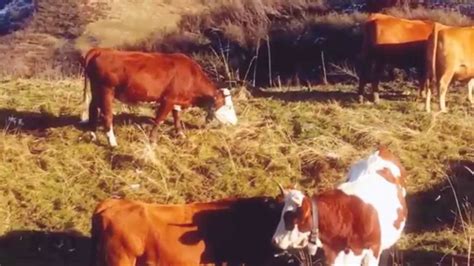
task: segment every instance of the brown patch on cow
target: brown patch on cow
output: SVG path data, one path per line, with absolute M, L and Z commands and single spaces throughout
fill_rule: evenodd
M 399 184 L 403 187 L 405 187 L 405 179 L 407 174 L 405 169 L 402 165 L 399 158 L 392 153 L 386 146 L 380 146 L 378 150 L 379 152 L 379 156 L 383 159 L 394 163 L 400 170 Z
M 302 202 L 302 206 L 298 208 L 296 212 L 297 214 L 297 218 L 296 222 L 298 226 L 299 231 L 304 232 L 312 231 L 311 230 L 313 225 L 312 216 L 312 207 L 311 198 L 309 197 L 304 197 L 303 201 Z
M 335 189 L 315 196 L 318 212 L 320 239 L 323 244 L 323 248 L 327 259 L 327 264 L 332 264 L 340 251 L 350 251 L 360 255 L 363 249 L 371 249 L 377 256 L 380 252 L 380 244 L 381 234 L 379 221 L 377 212 L 373 206 L 364 202 L 359 198 L 355 196 L 346 194 L 340 190 Z
M 392 173 L 388 168 L 385 168 L 376 172 L 384 178 L 389 182 L 395 185 L 396 185 L 397 191 L 397 196 L 399 200 L 402 207 L 397 209 L 397 218 L 394 222 L 393 224 L 396 229 L 400 229 L 402 222 L 405 221 L 408 214 L 408 210 L 405 198 L 403 194 L 403 188 L 401 184 L 399 179 L 395 177 Z

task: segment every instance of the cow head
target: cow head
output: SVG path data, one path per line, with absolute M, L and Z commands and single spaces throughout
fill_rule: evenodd
M 284 198 L 284 205 L 279 223 L 272 239 L 274 244 L 278 247 L 285 250 L 292 248 L 303 248 L 309 246 L 309 237 L 311 233 L 312 225 L 311 199 L 305 196 L 301 191 L 294 189 L 285 190 L 280 185 L 280 188 Z M 316 251 L 315 247 L 310 247 L 310 252 L 314 254 Z
M 231 95 L 229 89 L 220 89 L 218 94 L 216 97 L 215 102 L 215 106 L 213 106 L 217 109 L 215 110 L 214 115 L 220 123 L 227 124 L 236 125 L 238 120 L 236 114 L 231 97 Z

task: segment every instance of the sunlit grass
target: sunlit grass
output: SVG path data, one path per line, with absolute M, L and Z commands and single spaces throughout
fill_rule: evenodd
M 163 125 L 157 144 L 152 144 L 147 136 L 150 124 L 137 122 L 140 116 L 153 114 L 149 107 L 142 106 L 131 111 L 116 103 L 117 118 L 116 131 L 119 147 L 113 150 L 108 147 L 104 134 L 100 131 L 98 143 L 89 142 L 86 134 L 74 125 L 81 111 L 82 80 L 45 81 L 41 80 L 6 79 L 0 81 L 0 118 L 6 120 L 10 117 L 22 120 L 23 125 L 8 125 L 2 121 L 5 128 L 0 133 L 0 207 L 2 219 L 0 234 L 17 229 L 62 230 L 77 230 L 88 235 L 91 212 L 99 200 L 115 195 L 155 202 L 172 203 L 210 200 L 233 196 L 276 195 L 277 190 L 272 178 L 287 185 L 296 183 L 307 192 L 332 188 L 342 180 L 350 164 L 372 151 L 380 144 L 386 144 L 398 154 L 409 173 L 407 188 L 409 193 L 427 190 L 443 181 L 447 161 L 458 159 L 473 160 L 473 154 L 460 152 L 474 143 L 472 109 L 463 104 L 465 94 L 448 94 L 450 112 L 442 115 L 425 114 L 422 110 L 422 103 L 411 100 L 387 101 L 377 106 L 337 101 L 286 101 L 278 99 L 278 94 L 272 98 L 253 98 L 236 101 L 240 124 L 234 127 L 220 127 L 216 121 L 205 126 L 203 110 L 192 109 L 184 113 L 187 139 L 174 138 L 171 122 Z M 403 237 L 400 246 L 406 248 L 466 252 L 465 235 L 452 230 L 450 234 L 438 233 L 411 234 Z M 37 119 L 55 126 L 41 130 L 30 130 Z M 130 118 L 119 114 L 124 111 L 133 113 Z M 442 235 L 446 241 L 433 242 Z M 347 90 L 351 87 L 341 86 L 341 90 Z

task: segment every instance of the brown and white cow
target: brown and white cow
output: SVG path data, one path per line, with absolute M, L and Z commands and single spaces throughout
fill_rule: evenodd
M 96 207 L 92 219 L 92 228 L 91 232 L 93 249 L 91 262 L 91 266 L 136 266 L 159 265 L 174 266 L 228 263 L 262 266 L 271 261 L 276 250 L 271 241 L 273 233 L 278 223 L 283 203 L 272 198 L 263 197 L 240 199 L 229 199 L 213 202 L 176 205 L 148 204 L 143 202 L 120 199 L 108 199 L 102 202 Z
M 364 87 L 372 78 L 372 84 L 373 99 L 375 103 L 379 102 L 379 84 L 384 65 L 389 64 L 396 66 L 414 66 L 421 70 L 420 73 L 424 73 L 425 61 L 425 51 L 428 38 L 433 29 L 433 22 L 428 21 L 404 19 L 383 14 L 376 13 L 370 15 L 367 21 L 364 23 L 362 32 L 363 38 L 361 56 L 361 67 L 358 91 L 360 103 L 364 100 Z M 419 76 L 421 84 L 424 80 L 424 74 Z
M 474 88 L 474 27 L 451 27 L 436 23 L 432 33 L 430 36 L 427 49 L 426 62 L 427 66 L 426 71 L 427 82 L 426 89 L 426 102 L 425 107 L 427 112 L 431 112 L 431 87 L 429 81 L 433 80 L 439 94 L 439 103 L 441 112 L 446 112 L 446 95 L 450 83 L 454 80 L 458 80 L 462 82 L 467 82 L 468 86 L 468 99 L 472 106 L 474 106 L 473 92 Z
M 398 159 L 387 148 L 381 148 L 366 159 L 359 162 L 352 166 L 349 172 L 347 182 L 340 185 L 335 189 L 308 197 L 298 190 L 282 190 L 285 200 L 280 222 L 273 237 L 274 244 L 283 249 L 308 247 L 310 252 L 314 254 L 317 248 L 322 246 L 328 265 L 361 265 L 363 260 L 370 265 L 377 266 L 382 251 L 392 246 L 400 237 L 405 224 L 407 209 L 405 198 L 404 178 L 406 174 Z
M 117 142 L 113 130 L 112 122 L 113 118 L 112 106 L 114 98 L 126 103 L 133 104 L 141 102 L 155 102 L 159 104 L 154 121 L 155 125 L 151 133 L 152 140 L 156 137 L 158 127 L 172 110 L 175 128 L 178 134 L 183 135 L 180 119 L 180 111 L 191 106 L 200 106 L 208 108 L 209 116 L 213 115 L 221 122 L 225 124 L 237 124 L 237 119 L 230 94 L 228 89 L 218 89 L 206 75 L 200 66 L 190 58 L 183 54 L 172 54 L 154 53 L 132 52 L 98 48 L 92 48 L 84 58 L 84 72 L 85 76 L 84 95 L 84 101 L 87 106 L 82 116 L 83 121 L 89 117 L 89 124 L 95 132 L 99 111 L 103 117 L 110 146 L 116 146 Z M 91 86 L 91 99 L 88 99 L 87 88 L 87 78 L 89 78 Z

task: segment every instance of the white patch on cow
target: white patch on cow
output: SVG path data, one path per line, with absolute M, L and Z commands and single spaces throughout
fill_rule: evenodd
M 183 110 L 182 109 L 180 105 L 174 105 L 173 107 L 173 111 L 174 110 L 179 112 Z
M 387 168 L 391 171 L 394 177 L 399 178 L 401 170 L 392 162 L 385 160 L 379 156 L 379 152 L 377 151 L 366 159 L 358 162 L 350 170 L 348 176 L 348 182 L 339 185 L 338 188 L 347 194 L 356 196 L 366 203 L 370 204 L 377 210 L 379 222 L 381 229 L 381 248 L 386 249 L 392 246 L 400 238 L 404 223 L 397 229 L 393 226 L 398 217 L 397 209 L 402 208 L 398 195 L 397 186 L 378 174 L 377 171 Z
M 89 120 L 89 107 L 91 100 L 91 96 L 89 90 L 88 91 L 86 86 L 84 87 L 83 98 L 83 112 L 81 113 L 80 122 L 81 123 L 87 123 Z
M 224 95 L 225 104 L 218 109 L 215 113 L 215 116 L 220 123 L 227 124 L 236 125 L 238 121 L 233 103 L 231 98 L 230 91 L 227 89 L 222 89 L 222 91 Z
M 358 266 L 362 265 L 371 266 L 378 266 L 379 260 L 377 257 L 375 257 L 372 251 L 367 249 L 364 249 L 360 255 L 355 255 L 352 250 L 347 253 L 345 251 L 341 251 L 337 254 L 333 265 L 336 266 Z
M 468 101 L 470 102 L 471 106 L 473 106 L 474 108 L 474 100 L 473 96 L 474 84 L 474 77 L 472 80 L 471 78 L 469 82 L 468 83 Z
M 80 122 L 78 123 L 84 124 L 88 123 L 89 119 L 89 114 L 88 109 L 87 111 L 83 111 L 81 114 Z
M 302 248 L 308 245 L 308 238 L 311 232 L 300 232 L 297 225 L 294 226 L 293 230 L 287 230 L 285 227 L 284 216 L 286 212 L 290 211 L 294 211 L 302 205 L 303 200 L 305 196 L 301 191 L 295 190 L 288 190 L 285 195 L 284 202 L 285 203 L 282 211 L 280 220 L 277 228 L 273 236 L 273 242 L 280 248 L 285 250 L 289 248 Z
M 387 167 L 391 172 L 393 176 L 399 178 L 401 174 L 401 171 L 395 163 L 391 161 L 385 160 L 379 156 L 379 151 L 377 151 L 371 155 L 366 159 L 361 160 L 352 166 L 349 171 L 347 179 L 348 182 L 352 182 L 361 179 L 370 177 L 370 174 L 375 173 L 380 170 L 382 170 Z
M 91 131 L 90 133 L 91 137 L 91 141 L 95 142 L 96 140 L 97 142 L 97 137 L 96 133 Z
M 118 145 L 117 142 L 115 135 L 113 131 L 113 127 L 111 127 L 109 131 L 106 132 L 106 135 L 108 139 L 109 145 L 112 147 L 116 147 Z

